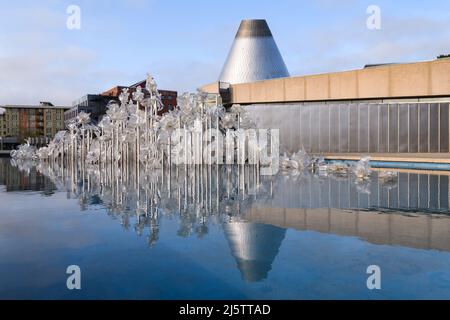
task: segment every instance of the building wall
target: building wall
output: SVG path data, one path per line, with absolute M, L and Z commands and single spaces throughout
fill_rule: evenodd
M 339 100 L 375 99 L 416 97 L 434 97 L 450 95 L 450 57 L 432 61 L 404 64 L 379 66 L 349 71 L 268 80 L 249 83 L 231 85 L 232 103 L 248 104 L 255 103 L 286 102 Z M 215 84 L 210 84 L 201 88 L 207 92 L 216 88 Z
M 106 112 L 108 103 L 112 100 L 118 101 L 118 97 L 107 95 L 100 95 L 88 94 L 77 100 L 73 102 L 73 107 L 65 111 L 64 116 L 64 121 L 66 125 L 71 121 L 75 119 L 80 112 L 84 112 L 90 114 L 93 123 L 98 123 Z
M 177 105 L 177 91 L 167 90 L 157 90 L 161 95 L 161 101 L 163 105 L 163 109 L 160 113 L 160 115 L 164 113 L 174 109 Z M 136 90 L 137 86 L 144 88 L 145 86 L 145 81 L 143 81 L 131 87 L 117 86 L 112 88 L 102 93 L 101 95 L 116 98 L 118 98 L 121 93 L 123 89 L 128 88 L 131 95 Z M 148 98 L 148 94 L 146 90 L 144 90 L 144 95 L 145 93 Z
M 276 79 L 231 85 L 231 103 L 245 104 L 260 127 L 280 129 L 280 151 L 291 153 L 297 151 L 303 146 L 307 152 L 320 153 L 343 153 L 347 152 L 364 153 L 449 153 L 449 148 L 450 57 L 425 62 L 387 65 L 342 72 Z M 201 87 L 206 91 L 216 91 L 217 83 Z
M 101 94 L 103 96 L 115 97 L 116 99 L 120 95 L 123 89 L 127 88 L 128 87 L 120 86 L 116 86 L 106 91 Z
M 6 136 L 6 121 L 3 119 L 5 119 L 5 115 L 0 115 L 0 137 L 2 137 Z
M 172 110 L 177 106 L 177 93 L 176 91 L 162 90 L 158 90 L 161 95 L 161 100 L 163 104 L 164 107 L 160 114 L 162 114 Z
M 219 92 L 219 82 L 213 82 L 213 83 L 202 86 L 201 89 L 202 91 L 213 94 L 218 94 Z
M 13 106 L 3 106 L 6 110 L 5 114 L 0 117 L 0 136 L 5 137 L 15 137 L 19 143 L 23 142 L 28 137 L 44 137 L 52 138 L 59 131 L 64 129 L 64 115 L 65 107 L 61 107 L 29 106 L 31 107 L 21 106 L 17 107 Z
M 417 153 L 449 153 L 449 100 L 434 103 L 422 102 L 409 103 L 405 102 L 356 103 L 351 102 L 329 103 L 298 103 L 249 105 L 245 107 L 257 123 L 258 128 L 280 129 L 280 152 L 294 153 L 303 147 L 307 152 L 314 153 Z
M 67 129 L 67 124 L 71 121 L 77 117 L 78 113 L 78 107 L 74 107 L 64 112 L 64 121 Z
M 15 108 L 5 108 L 7 112 L 3 115 L 4 123 L 3 121 L 4 127 L 4 136 L 7 137 L 18 136 L 19 134 L 19 110 Z
M 75 119 L 80 112 L 84 112 L 90 114 L 91 118 L 94 123 L 98 123 L 106 112 L 108 103 L 113 100 L 118 102 L 118 99 L 123 89 L 128 88 L 131 95 L 136 89 L 135 87 L 130 87 L 116 86 L 98 95 L 89 94 L 74 102 L 72 108 L 66 111 L 64 115 L 64 121 L 66 125 L 71 121 Z M 164 108 L 160 113 L 161 114 L 173 109 L 177 104 L 177 91 L 159 90 Z
M 44 132 L 45 136 L 52 138 L 53 138 L 58 131 L 64 130 L 65 126 L 64 121 L 64 109 L 44 109 Z

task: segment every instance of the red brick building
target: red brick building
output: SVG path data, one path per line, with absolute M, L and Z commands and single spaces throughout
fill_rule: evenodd
M 165 90 L 157 90 L 161 95 L 161 100 L 163 104 L 164 108 L 159 114 L 163 114 L 175 108 L 177 104 L 177 91 Z M 138 86 L 145 90 L 146 80 L 144 80 L 139 82 L 128 87 L 122 86 L 116 86 L 106 91 L 101 94 L 102 96 L 106 96 L 114 98 L 118 98 L 123 89 L 128 88 L 131 93 L 135 91 Z M 146 92 L 146 90 L 143 91 Z

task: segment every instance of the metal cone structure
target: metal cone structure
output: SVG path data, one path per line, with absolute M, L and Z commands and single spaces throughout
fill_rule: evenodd
M 256 81 L 276 78 L 289 77 L 289 73 L 282 57 L 273 37 L 266 20 L 242 20 L 240 26 L 219 79 L 220 82 L 227 82 L 232 84 L 252 82 Z

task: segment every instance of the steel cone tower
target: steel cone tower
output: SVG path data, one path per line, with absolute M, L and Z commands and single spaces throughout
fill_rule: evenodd
M 276 78 L 289 77 L 289 73 L 282 57 L 273 37 L 266 20 L 243 20 L 241 23 L 225 64 L 220 75 L 219 81 L 233 84 L 238 83 L 243 83 Z

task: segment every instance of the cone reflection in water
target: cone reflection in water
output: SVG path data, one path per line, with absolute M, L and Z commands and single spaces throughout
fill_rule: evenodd
M 224 224 L 223 228 L 231 249 L 232 254 L 236 260 L 237 264 L 242 276 L 246 281 L 255 282 L 266 279 L 285 236 L 286 229 L 281 228 L 270 225 L 240 221 L 233 221 Z

